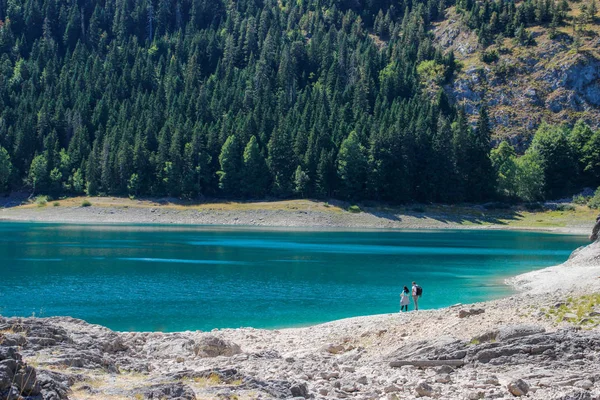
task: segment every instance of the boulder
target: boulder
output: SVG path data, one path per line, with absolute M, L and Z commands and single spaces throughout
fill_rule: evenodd
M 480 308 L 472 308 L 467 310 L 465 309 L 460 310 L 458 316 L 459 318 L 463 318 L 475 315 L 477 315 L 481 314 L 485 312 L 485 310 Z
M 43 370 L 38 371 L 37 379 L 41 387 L 41 394 L 43 399 L 60 400 L 68 400 L 68 395 L 71 387 L 76 381 L 73 376 L 71 376 L 53 371 Z
M 331 354 L 339 354 L 344 352 L 345 350 L 344 346 L 340 345 L 328 344 L 323 347 L 322 350 L 327 352 Z
M 499 341 L 504 341 L 509 339 L 527 336 L 546 332 L 544 327 L 533 325 L 512 325 L 510 326 L 504 326 L 499 328 L 495 339 Z
M 230 357 L 241 352 L 241 348 L 237 344 L 223 340 L 211 335 L 203 337 L 200 341 L 196 342 L 194 348 L 194 354 L 200 357 L 207 358 L 222 356 Z
M 529 391 L 529 386 L 524 380 L 520 379 L 517 379 L 510 382 L 507 387 L 509 392 L 514 396 L 520 397 L 521 396 L 525 396 Z
M 589 392 L 585 391 L 578 391 L 570 393 L 569 393 L 555 399 L 558 400 L 592 400 L 591 394 Z
M 15 374 L 13 379 L 14 383 L 21 393 L 30 396 L 34 396 L 40 394 L 40 385 L 37 379 L 36 372 L 34 368 L 28 365 L 24 365 L 19 368 Z
M 293 397 L 308 398 L 309 396 L 307 385 L 304 383 L 297 383 L 290 387 L 290 390 Z
M 574 386 L 585 390 L 590 390 L 593 386 L 593 382 L 588 379 L 584 379 L 574 383 Z
M 434 390 L 427 382 L 423 381 L 416 386 L 415 391 L 416 392 L 418 397 L 433 397 L 434 395 Z
M 181 383 L 169 383 L 167 384 L 160 384 L 144 387 L 137 388 L 130 391 L 130 395 L 134 398 L 139 398 L 140 396 L 144 399 L 159 399 L 182 400 L 195 400 L 196 398 L 194 391 L 188 386 Z
M 398 392 L 401 390 L 397 385 L 393 384 L 384 387 L 384 393 L 391 393 Z

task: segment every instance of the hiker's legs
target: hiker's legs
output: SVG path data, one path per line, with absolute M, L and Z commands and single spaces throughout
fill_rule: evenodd
M 418 296 L 413 296 L 413 300 L 415 308 L 415 310 L 418 310 Z

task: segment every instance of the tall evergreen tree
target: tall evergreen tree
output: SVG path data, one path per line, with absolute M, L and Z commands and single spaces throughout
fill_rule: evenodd
M 366 182 L 367 164 L 367 159 L 366 150 L 360 142 L 357 134 L 354 130 L 341 144 L 337 160 L 337 168 L 338 174 L 341 184 L 341 192 L 344 197 L 351 198 L 359 198 L 363 196 Z
M 257 198 L 265 195 L 267 191 L 268 179 L 268 172 L 265 160 L 260 151 L 256 137 L 252 136 L 246 146 L 243 153 L 243 175 L 242 182 L 244 194 L 253 198 Z
M 221 168 L 217 173 L 219 177 L 219 187 L 226 196 L 232 196 L 239 195 L 241 190 L 242 164 L 242 147 L 236 135 L 229 136 L 222 147 L 219 157 L 219 163 Z

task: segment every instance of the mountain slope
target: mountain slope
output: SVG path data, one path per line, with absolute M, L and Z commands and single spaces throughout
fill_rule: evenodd
M 591 7 L 591 2 L 569 3 L 570 10 L 563 25 L 558 27 L 554 33 L 548 25 L 535 25 L 528 28 L 536 45 L 523 45 L 510 38 L 502 38 L 486 48 L 480 45 L 475 31 L 465 26 L 464 15 L 458 14 L 455 7 L 448 8 L 445 20 L 434 24 L 435 43 L 447 50 L 453 50 L 456 57 L 464 65 L 455 80 L 445 87 L 458 103 L 463 105 L 470 114 L 474 114 L 482 102 L 488 104 L 495 134 L 499 137 L 510 137 L 513 143 L 528 143 L 533 132 L 542 121 L 557 124 L 573 125 L 580 118 L 596 129 L 600 124 L 600 67 L 599 38 L 600 26 L 595 18 L 582 26 L 577 23 L 581 6 Z M 496 54 L 498 59 L 487 63 L 481 60 L 484 54 Z M 573 31 L 574 22 L 578 32 Z

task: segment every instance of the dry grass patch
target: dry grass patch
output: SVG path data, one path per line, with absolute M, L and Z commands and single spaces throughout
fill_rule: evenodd
M 600 293 L 597 293 L 578 297 L 568 297 L 564 302 L 558 303 L 555 307 L 545 308 L 541 309 L 545 316 L 551 319 L 558 324 L 565 322 L 580 325 L 585 328 L 591 329 L 600 326 Z

